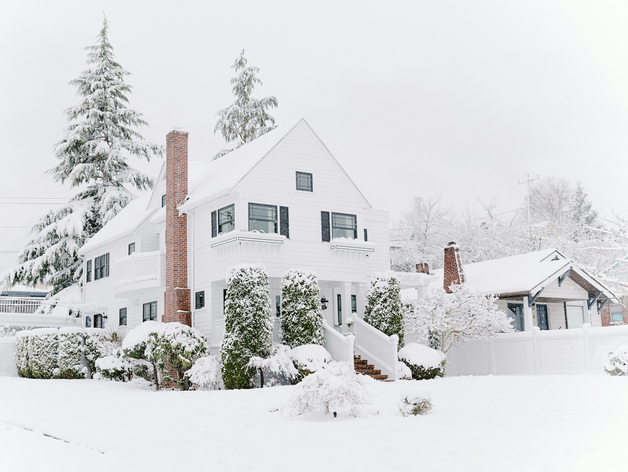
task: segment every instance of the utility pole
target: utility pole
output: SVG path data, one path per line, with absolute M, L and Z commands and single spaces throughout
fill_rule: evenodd
M 526 180 L 522 182 L 518 182 L 519 185 L 526 184 L 527 184 L 527 211 L 528 225 L 529 235 L 531 235 L 531 204 L 530 187 L 530 183 L 534 181 L 539 179 L 540 178 L 537 174 L 537 177 L 531 179 L 529 174 L 527 174 L 527 178 Z

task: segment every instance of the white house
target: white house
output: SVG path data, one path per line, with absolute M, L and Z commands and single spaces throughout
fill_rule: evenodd
M 167 135 L 167 157 L 152 194 L 133 201 L 80 249 L 84 262 L 84 321 L 87 326 L 120 325 L 129 329 L 147 320 L 179 321 L 196 326 L 210 341 L 212 351 L 216 352 L 223 337 L 225 281 L 228 268 L 240 263 L 264 263 L 270 278 L 272 297 L 276 304 L 276 329 L 279 325 L 280 288 L 282 276 L 288 269 L 309 267 L 317 274 L 323 300 L 327 306 L 323 313 L 328 324 L 326 334 L 328 343 L 343 344 L 345 337 L 329 330 L 329 326 L 340 326 L 351 313 L 362 314 L 367 285 L 372 273 L 389 270 L 388 212 L 373 208 L 304 119 L 276 129 L 217 160 L 201 162 L 190 161 L 188 173 L 187 132 L 175 130 Z M 388 370 L 395 370 L 396 355 Z M 371 359 L 385 357 L 376 353 Z

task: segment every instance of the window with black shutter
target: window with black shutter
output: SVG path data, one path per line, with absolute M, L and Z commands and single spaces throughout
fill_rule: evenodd
M 253 203 L 249 203 L 249 231 L 257 231 L 265 233 L 278 233 L 277 220 L 277 207 L 273 205 L 269 205 Z
M 280 234 L 284 236 L 289 239 L 290 238 L 289 231 L 289 211 L 288 207 L 280 207 Z
M 105 277 L 109 277 L 109 253 L 99 256 L 94 259 L 94 280 L 98 280 Z
M 356 215 L 339 213 L 332 213 L 332 238 L 344 238 L 357 239 L 357 219 Z
M 217 211 L 213 211 L 211 214 L 211 234 L 212 238 L 217 236 L 218 232 L 217 221 Z
M 330 223 L 330 212 L 326 211 L 321 211 L 321 222 L 322 242 L 329 242 L 331 238 Z

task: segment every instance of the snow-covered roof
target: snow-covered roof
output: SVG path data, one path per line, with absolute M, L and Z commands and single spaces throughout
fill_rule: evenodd
M 591 276 L 575 262 L 567 258 L 554 248 L 477 263 L 463 265 L 467 285 L 481 291 L 500 295 L 536 292 L 563 274 L 571 268 L 573 273 L 586 283 L 601 291 L 609 298 L 615 298 L 614 294 L 600 282 Z M 436 277 L 432 284 L 443 286 L 443 269 L 439 269 L 435 271 Z
M 140 225 L 156 211 L 156 208 L 146 209 L 151 195 L 147 194 L 132 201 L 112 219 L 97 233 L 85 243 L 79 251 L 79 255 L 83 255 L 93 250 L 110 242 L 132 234 Z
M 300 122 L 305 120 L 297 119 L 282 125 L 218 159 L 208 162 L 195 162 L 194 173 L 191 168 L 189 174 L 188 199 L 179 208 L 183 212 L 227 193 L 234 187 Z

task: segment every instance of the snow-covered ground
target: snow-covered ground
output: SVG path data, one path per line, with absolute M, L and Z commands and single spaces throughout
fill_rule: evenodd
M 304 471 L 606 471 L 628 471 L 625 450 L 628 415 L 628 378 L 598 375 L 454 377 L 420 382 L 430 393 L 435 407 L 429 415 L 405 418 L 397 415 L 399 388 L 406 383 L 371 383 L 367 389 L 373 403 L 362 417 L 291 417 L 277 409 L 285 403 L 295 387 L 278 387 L 245 391 L 157 392 L 134 385 L 103 381 L 41 380 L 0 377 L 0 471 L 125 471 L 129 470 Z

